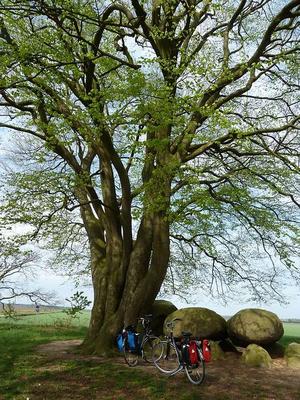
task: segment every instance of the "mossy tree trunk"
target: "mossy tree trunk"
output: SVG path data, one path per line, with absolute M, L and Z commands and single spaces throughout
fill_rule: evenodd
M 86 351 L 101 354 L 108 354 L 111 349 L 115 336 L 123 326 L 134 323 L 143 310 L 153 303 L 160 289 L 166 274 L 169 260 L 170 248 L 168 212 L 171 192 L 171 168 L 167 167 L 170 163 L 170 155 L 166 150 L 160 151 L 155 151 L 147 149 L 143 171 L 143 183 L 146 187 L 144 198 L 144 210 L 134 241 L 132 229 L 131 200 L 132 196 L 129 178 L 123 165 L 114 150 L 109 136 L 103 131 L 101 141 L 94 148 L 95 153 L 99 155 L 101 187 L 103 201 L 99 199 L 90 182 L 81 180 L 76 193 L 81 206 L 81 215 L 89 240 L 91 259 L 91 269 L 94 292 L 94 300 L 89 328 L 83 346 Z M 117 172 L 121 186 L 122 200 L 118 202 L 114 170 Z M 154 135 L 159 136 L 167 135 L 166 129 L 162 131 L 148 133 L 148 139 Z M 160 201 L 153 201 L 153 193 Z

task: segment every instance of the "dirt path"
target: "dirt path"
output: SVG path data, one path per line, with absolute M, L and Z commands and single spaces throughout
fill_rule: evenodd
M 61 355 L 62 357 L 67 354 L 74 353 L 74 352 L 82 342 L 82 340 L 66 340 L 62 341 L 55 341 L 41 345 L 38 346 L 36 350 L 39 353 L 51 355 Z

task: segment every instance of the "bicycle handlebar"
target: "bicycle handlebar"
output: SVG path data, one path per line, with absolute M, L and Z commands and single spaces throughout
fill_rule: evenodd
M 182 319 L 178 318 L 174 318 L 173 320 L 166 322 L 166 327 L 172 330 L 175 326 L 176 325 L 176 321 L 182 321 Z
M 141 320 L 151 321 L 153 316 L 152 314 L 149 314 L 145 315 L 139 318 L 139 320 L 140 320 L 143 321 Z
M 152 320 L 152 314 L 147 314 L 149 315 L 144 315 L 144 316 L 137 319 L 140 321 L 141 321 L 142 327 L 147 331 L 151 330 L 150 329 L 150 325 Z

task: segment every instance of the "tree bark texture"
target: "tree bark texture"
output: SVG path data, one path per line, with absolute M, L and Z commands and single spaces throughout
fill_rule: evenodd
M 89 352 L 106 355 L 111 351 L 115 337 L 122 327 L 135 323 L 137 318 L 145 308 L 153 303 L 159 291 L 167 270 L 169 258 L 169 224 L 165 217 L 160 215 L 144 217 L 127 264 L 122 256 L 124 251 L 122 241 L 115 237 L 105 247 L 105 255 L 96 243 L 91 243 L 91 263 L 94 294 L 94 300 L 88 332 L 82 347 Z
M 95 148 L 95 152 L 99 154 L 99 162 L 101 169 L 101 189 L 103 201 L 99 199 L 87 182 L 77 190 L 77 196 L 81 206 L 81 214 L 89 239 L 91 259 L 91 269 L 94 292 L 94 300 L 88 332 L 83 345 L 83 349 L 88 352 L 106 355 L 111 351 L 116 336 L 123 326 L 134 324 L 138 316 L 153 303 L 160 289 L 166 274 L 169 260 L 170 249 L 169 236 L 169 223 L 167 215 L 169 205 L 171 181 L 169 173 L 161 172 L 161 179 L 156 179 L 154 174 L 159 167 L 162 172 L 167 159 L 158 154 L 153 155 L 157 159 L 155 168 L 153 159 L 145 161 L 144 183 L 151 183 L 145 194 L 144 201 L 144 210 L 136 236 L 133 241 L 132 227 L 130 183 L 122 165 L 106 137 Z M 122 202 L 118 203 L 115 178 L 113 167 L 117 171 L 122 187 Z M 164 199 L 163 203 L 153 206 L 148 204 L 154 194 Z

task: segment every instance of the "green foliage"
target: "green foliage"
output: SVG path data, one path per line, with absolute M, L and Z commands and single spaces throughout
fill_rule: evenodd
M 64 311 L 66 315 L 73 319 L 80 317 L 77 315 L 87 308 L 91 303 L 87 298 L 82 291 L 80 292 L 76 291 L 70 298 L 65 300 L 70 303 L 70 308 L 65 309 Z
M 10 147 L 14 152 L 23 144 L 14 164 L 8 161 L 11 170 L 3 175 L 4 192 L 0 208 L 0 225 L 25 224 L 28 230 L 22 239 L 51 252 L 51 265 L 66 271 L 78 280 L 89 273 L 91 244 L 99 240 L 102 248 L 109 245 L 110 232 L 121 231 L 119 240 L 126 242 L 124 225 L 130 221 L 134 237 L 145 216 L 159 216 L 171 226 L 171 261 L 165 289 L 169 292 L 181 286 L 174 278 L 186 284 L 196 282 L 206 290 L 207 282 L 203 283 L 203 271 L 213 294 L 225 296 L 228 290 L 250 289 L 250 297 L 259 300 L 275 295 L 283 277 L 281 263 L 290 276 L 300 279 L 296 262 L 299 252 L 299 117 L 299 49 L 296 44 L 298 16 L 294 3 L 263 2 L 253 5 L 220 0 L 198 2 L 158 1 L 141 1 L 139 11 L 129 2 L 82 2 L 78 0 L 30 2 L 15 6 L 12 0 L 4 0 L 0 19 L 0 91 L 9 123 L 0 126 L 23 132 Z M 281 7 L 289 7 L 283 14 Z

